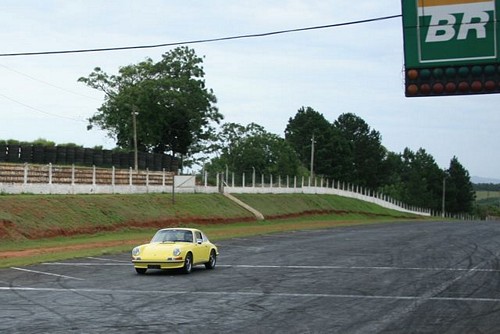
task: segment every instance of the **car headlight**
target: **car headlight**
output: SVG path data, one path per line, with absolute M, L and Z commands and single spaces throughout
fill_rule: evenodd
M 133 247 L 132 254 L 134 256 L 138 256 L 140 254 L 140 250 L 139 247 L 135 247 L 134 249 Z
M 179 256 L 181 254 L 181 250 L 179 248 L 175 248 L 173 251 L 173 255 L 175 256 Z

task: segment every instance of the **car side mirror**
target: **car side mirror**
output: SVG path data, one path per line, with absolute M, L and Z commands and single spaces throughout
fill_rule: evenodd
M 202 244 L 203 240 L 204 239 L 197 239 L 197 244 Z

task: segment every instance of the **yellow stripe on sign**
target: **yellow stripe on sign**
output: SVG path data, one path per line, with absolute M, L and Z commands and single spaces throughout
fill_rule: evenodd
M 485 2 L 492 2 L 492 0 L 418 0 L 418 7 L 442 6 L 444 6 L 462 4 L 478 3 Z

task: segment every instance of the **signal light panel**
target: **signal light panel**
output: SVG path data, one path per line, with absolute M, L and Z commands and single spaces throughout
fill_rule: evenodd
M 500 66 L 493 64 L 485 65 L 451 66 L 406 69 L 405 79 L 406 83 L 405 88 L 405 96 L 410 97 L 460 95 L 477 94 L 500 93 Z

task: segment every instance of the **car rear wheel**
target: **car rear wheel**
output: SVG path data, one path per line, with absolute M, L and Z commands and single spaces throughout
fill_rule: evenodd
M 212 250 L 210 254 L 209 261 L 206 263 L 205 264 L 206 269 L 214 269 L 216 265 L 216 254 L 214 250 Z
M 135 268 L 136 272 L 139 274 L 145 274 L 147 270 L 146 268 Z
M 187 274 L 191 273 L 192 269 L 192 254 L 190 253 L 188 253 L 185 258 L 184 265 L 182 269 L 185 274 Z

